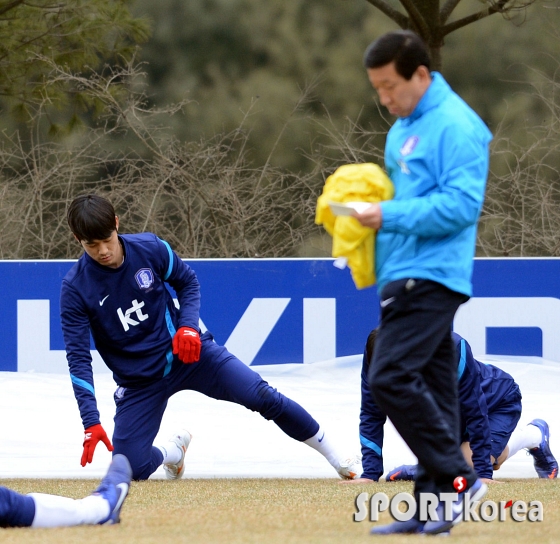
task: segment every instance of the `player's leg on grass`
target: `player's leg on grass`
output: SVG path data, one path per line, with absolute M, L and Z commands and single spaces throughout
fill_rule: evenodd
M 73 499 L 61 496 L 39 493 L 32 493 L 28 495 L 22 495 L 4 487 L 0 487 L 0 527 L 23 527 L 42 528 L 65 527 L 96 524 L 112 524 L 120 522 L 120 511 L 127 496 L 131 479 L 131 469 L 126 457 L 117 454 L 113 459 L 106 475 L 94 493 L 82 499 Z
M 23 495 L 0 485 L 0 527 L 28 527 L 32 524 L 35 513 L 35 504 L 32 498 L 27 495 Z
M 295 440 L 303 442 L 320 452 L 339 473 L 342 478 L 353 478 L 361 473 L 359 457 L 343 453 L 328 432 L 321 428 L 315 419 L 300 405 L 279 392 L 265 381 L 255 372 L 229 352 L 226 348 L 215 343 L 210 335 L 203 335 L 200 359 L 198 363 L 190 365 L 181 382 L 175 381 L 173 385 L 176 391 L 187 389 L 198 391 L 212 398 L 236 403 L 261 414 L 265 419 L 274 421 L 282 431 Z
M 521 413 L 521 393 L 516 383 L 515 386 L 497 408 L 492 410 L 489 414 L 492 440 L 492 454 L 496 459 L 493 469 L 498 470 L 505 461 L 517 453 L 520 449 L 525 449 L 533 456 L 534 466 L 539 477 L 552 479 L 557 477 L 558 469 L 558 464 L 550 449 L 548 424 L 543 419 L 535 419 L 527 425 L 518 426 Z

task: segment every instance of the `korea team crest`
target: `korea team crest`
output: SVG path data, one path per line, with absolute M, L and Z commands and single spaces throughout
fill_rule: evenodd
M 419 137 L 415 135 L 408 137 L 400 149 L 400 154 L 401 158 L 397 161 L 400 167 L 402 173 L 408 175 L 410 174 L 410 170 L 405 160 L 405 158 L 413 152 L 419 141 Z
M 142 268 L 137 271 L 134 277 L 140 289 L 146 290 L 150 290 L 154 282 L 154 274 L 150 268 Z
M 400 150 L 400 154 L 404 157 L 412 153 L 419 141 L 419 137 L 414 135 L 407 138 Z

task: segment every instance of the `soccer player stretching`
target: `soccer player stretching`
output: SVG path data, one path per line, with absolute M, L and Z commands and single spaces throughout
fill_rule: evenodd
M 119 221 L 110 202 L 97 195 L 85 195 L 75 199 L 68 208 L 67 217 L 71 231 L 85 252 L 63 279 L 61 291 L 61 319 L 69 369 L 85 432 L 82 466 L 91 461 L 97 444 L 101 440 L 110 451 L 126 455 L 131 464 L 133 479 L 146 480 L 162 463 L 168 479 L 180 479 L 185 471 L 184 458 L 192 436 L 188 431 L 180 431 L 161 447 L 153 446 L 169 398 L 179 391 L 194 390 L 213 398 L 237 403 L 273 421 L 291 438 L 304 442 L 324 455 L 342 478 L 353 478 L 361 473 L 359 456 L 343 455 L 306 410 L 274 389 L 255 372 L 213 340 L 211 332 L 199 333 L 200 292 L 197 278 L 193 270 L 179 258 L 167 243 L 151 233 L 118 236 Z M 116 409 L 112 445 L 101 423 L 96 401 L 90 351 L 90 331 L 100 356 L 111 371 L 118 386 L 114 395 Z M 180 307 L 176 307 L 167 285 L 175 290 Z

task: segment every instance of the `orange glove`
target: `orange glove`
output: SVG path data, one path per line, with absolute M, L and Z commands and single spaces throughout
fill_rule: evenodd
M 81 466 L 85 467 L 86 463 L 91 463 L 97 443 L 101 440 L 106 446 L 109 452 L 115 450 L 101 424 L 97 424 L 85 429 L 84 433 L 83 452 L 81 460 Z
M 173 339 L 173 354 L 177 354 L 179 359 L 184 363 L 192 363 L 200 360 L 201 342 L 198 331 L 189 327 L 181 327 L 176 333 Z

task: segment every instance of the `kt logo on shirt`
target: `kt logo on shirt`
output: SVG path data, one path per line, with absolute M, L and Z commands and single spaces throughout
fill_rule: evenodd
M 122 309 L 118 307 L 117 313 L 125 331 L 129 331 L 130 326 L 134 326 L 138 325 L 142 321 L 148 319 L 149 315 L 142 312 L 142 308 L 143 308 L 145 304 L 143 301 L 139 303 L 135 298 L 132 302 L 132 306 L 123 313 Z M 133 319 L 132 314 L 135 314 L 136 319 Z

